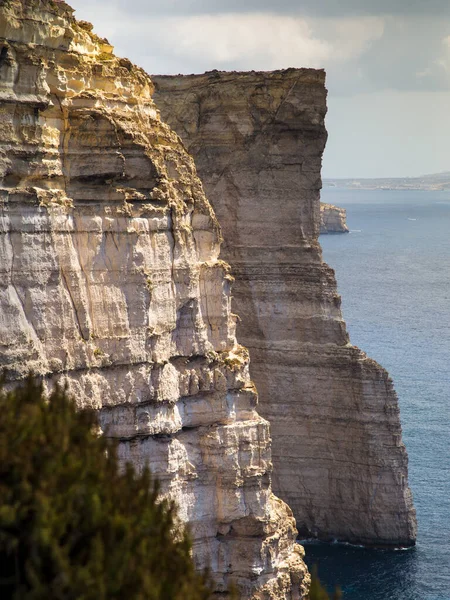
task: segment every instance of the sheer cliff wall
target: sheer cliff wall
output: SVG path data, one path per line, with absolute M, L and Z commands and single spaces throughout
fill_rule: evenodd
M 326 110 L 325 72 L 319 70 L 291 69 L 267 73 L 231 73 L 213 72 L 196 76 L 152 77 L 156 86 L 155 101 L 163 116 L 179 134 L 192 156 L 224 232 L 223 256 L 231 263 L 235 278 L 233 308 L 243 320 L 237 331 L 251 354 L 251 372 L 260 393 L 260 412 L 270 421 L 273 441 L 274 488 L 293 509 L 301 535 L 378 545 L 413 545 L 416 533 L 415 514 L 407 479 L 407 455 L 402 441 L 397 398 L 387 372 L 348 341 L 333 270 L 323 262 L 318 238 L 320 222 L 321 159 L 327 136 L 324 121 Z
M 50 387 L 56 382 L 65 383 L 80 405 L 97 408 L 104 432 L 120 441 L 119 456 L 140 468 L 147 462 L 162 484 L 162 489 L 177 501 L 181 518 L 190 524 L 194 545 L 194 557 L 199 567 L 210 565 L 219 597 L 226 596 L 227 585 L 234 582 L 243 598 L 296 600 L 304 597 L 309 580 L 290 509 L 271 491 L 271 455 L 269 425 L 256 411 L 257 396 L 248 374 L 248 352 L 235 341 L 235 316 L 230 312 L 230 275 L 228 265 L 219 259 L 220 237 L 216 217 L 205 196 L 193 162 L 175 133 L 160 120 L 151 97 L 154 88 L 148 76 L 127 60 L 115 57 L 109 44 L 92 33 L 90 24 L 76 22 L 65 2 L 4 0 L 0 2 L 0 366 L 12 387 L 32 369 Z

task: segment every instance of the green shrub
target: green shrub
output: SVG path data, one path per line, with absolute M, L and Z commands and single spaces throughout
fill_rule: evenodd
M 331 599 L 330 598 L 325 588 L 321 584 L 317 574 L 317 568 L 315 565 L 312 570 L 311 577 L 311 584 L 309 593 L 308 600 L 342 600 L 342 592 L 337 587 Z
M 176 516 L 173 504 L 159 497 L 157 485 L 151 481 L 148 469 L 140 476 L 129 466 L 120 473 L 114 445 L 96 434 L 97 422 L 93 411 L 78 411 L 62 389 L 55 389 L 48 401 L 44 398 L 41 385 L 31 377 L 13 393 L 0 392 L 0 595 L 1 599 L 28 600 L 123 600 L 202 600 L 212 597 L 208 575 L 197 573 L 190 555 L 191 546 L 187 534 L 181 530 L 174 536 Z

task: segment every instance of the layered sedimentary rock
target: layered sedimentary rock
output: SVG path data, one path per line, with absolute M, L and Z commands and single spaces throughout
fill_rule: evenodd
M 92 33 L 90 24 L 76 22 L 65 2 L 4 0 L 0 2 L 0 363 L 11 387 L 31 369 L 50 387 L 56 382 L 65 383 L 80 405 L 96 407 L 105 433 L 120 440 L 119 456 L 141 468 L 147 461 L 165 490 L 178 502 L 181 518 L 191 526 L 196 564 L 211 567 L 219 598 L 233 582 L 243 598 L 274 599 L 303 598 L 309 579 L 296 538 L 295 522 L 288 507 L 272 494 L 269 424 L 256 412 L 257 396 L 248 374 L 248 353 L 235 340 L 235 317 L 230 311 L 230 275 L 228 265 L 219 259 L 220 236 L 217 221 L 196 174 L 194 164 L 175 133 L 160 120 L 152 100 L 153 84 L 144 72 L 112 54 L 112 46 Z
M 397 398 L 387 372 L 350 343 L 340 309 L 334 271 L 324 263 L 318 241 L 320 218 L 321 159 L 327 136 L 324 124 L 326 109 L 325 73 L 319 70 L 293 69 L 268 73 L 227 73 L 213 72 L 197 76 L 153 77 L 156 87 L 155 100 L 164 118 L 174 127 L 195 159 L 197 168 L 222 227 L 225 240 L 224 256 L 231 264 L 236 278 L 233 307 L 242 319 L 238 334 L 250 351 L 252 375 L 260 393 L 260 411 L 272 424 L 275 491 L 292 506 L 301 535 L 378 545 L 413 545 L 416 533 L 415 514 L 407 479 L 407 455 L 402 441 Z
M 348 233 L 349 231 L 346 222 L 346 210 L 331 204 L 320 202 L 320 234 L 341 233 Z

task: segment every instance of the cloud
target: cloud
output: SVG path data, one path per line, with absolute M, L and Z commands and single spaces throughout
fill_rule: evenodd
M 358 57 L 368 46 L 372 40 L 381 37 L 383 30 L 383 23 L 381 19 L 367 18 L 356 20 L 341 20 L 331 26 L 326 38 L 315 33 L 315 23 L 302 18 L 269 14 L 254 13 L 242 15 L 228 14 L 166 19 L 159 21 L 160 31 L 171 31 L 176 42 L 175 46 L 162 36 L 157 37 L 164 50 L 197 67 L 198 70 L 219 69 L 254 69 L 269 70 L 293 66 L 322 67 L 327 64 L 339 62 Z
M 450 82 L 450 35 L 445 37 L 442 41 L 443 48 L 443 53 L 441 57 L 436 61 L 437 66 L 444 70 L 447 74 L 447 78 Z
M 429 15 L 419 17 L 418 15 L 406 18 L 386 17 L 385 22 L 385 29 L 383 39 L 375 41 L 370 52 L 363 56 L 360 65 L 367 74 L 374 89 L 424 90 L 445 90 L 449 89 L 450 82 L 439 62 L 444 59 L 445 51 L 443 40 L 450 27 L 450 21 L 436 18 Z
M 213 69 L 234 70 L 269 70 L 291 67 L 314 67 L 319 68 L 356 59 L 368 49 L 371 43 L 383 36 L 384 24 L 383 18 L 369 17 L 322 20 L 266 13 L 200 15 L 187 17 L 171 16 L 151 16 L 137 20 L 133 14 L 122 14 L 118 8 L 113 7 L 103 19 L 102 28 L 97 33 L 108 36 L 119 54 L 125 54 L 150 72 L 181 73 L 199 72 Z
M 191 15 L 260 12 L 309 16 L 332 17 L 344 17 L 391 14 L 408 16 L 418 14 L 450 15 L 450 8 L 448 0 L 304 0 L 240 0 L 108 0 L 99 0 L 96 4 L 103 5 L 106 11 L 110 8 L 117 8 L 123 12 L 132 12 L 136 15 L 178 15 L 182 16 Z M 76 7 L 84 8 L 92 4 L 91 0 L 73 0 L 72 4 Z
M 177 41 L 176 48 L 176 55 L 191 58 L 206 68 L 221 68 L 239 64 L 241 68 L 272 69 L 300 65 L 319 67 L 332 55 L 332 43 L 314 37 L 308 23 L 303 19 L 263 14 L 240 15 L 228 14 L 198 16 L 185 19 L 171 19 L 166 28 L 172 31 Z

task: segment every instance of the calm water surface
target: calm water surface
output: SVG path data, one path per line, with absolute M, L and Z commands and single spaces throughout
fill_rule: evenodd
M 310 544 L 306 546 L 308 565 L 318 564 L 319 575 L 326 584 L 340 583 L 346 600 L 450 600 L 450 192 L 358 191 L 323 189 L 322 200 L 346 208 L 350 234 L 321 236 L 324 258 L 336 271 L 339 291 L 343 300 L 343 313 L 353 342 L 387 368 L 393 378 L 399 397 L 404 440 L 409 454 L 409 473 L 419 524 L 417 548 L 403 551 L 374 551 L 342 545 Z

